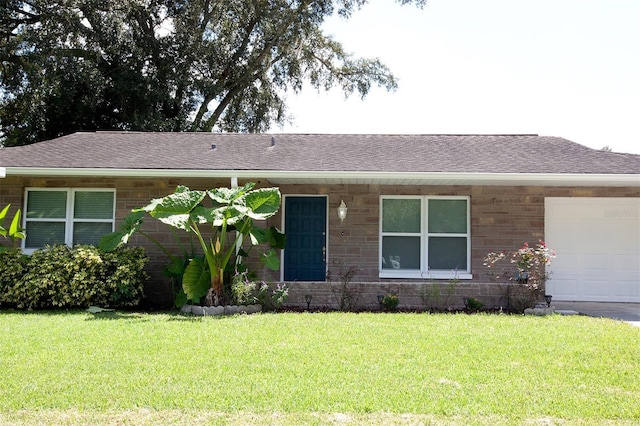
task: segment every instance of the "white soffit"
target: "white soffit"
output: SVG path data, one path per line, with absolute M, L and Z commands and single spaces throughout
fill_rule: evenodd
M 178 178 L 222 178 L 265 179 L 274 184 L 368 184 L 391 185 L 489 185 L 512 186 L 622 186 L 640 187 L 640 174 L 553 174 L 531 173 L 425 173 L 408 172 L 406 173 L 368 172 L 300 171 L 249 170 L 193 170 L 171 169 L 109 169 L 8 167 L 5 172 L 7 176 L 88 177 L 114 177 L 147 178 L 167 177 Z M 3 168 L 0 168 L 1 177 Z

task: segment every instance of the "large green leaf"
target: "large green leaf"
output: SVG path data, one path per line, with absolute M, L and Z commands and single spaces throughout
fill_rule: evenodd
M 207 192 L 209 196 L 214 202 L 221 204 L 229 204 L 245 195 L 249 191 L 255 186 L 255 183 L 249 182 L 242 187 L 232 188 L 215 188 Z
M 174 301 L 174 303 L 175 307 L 180 308 L 187 304 L 189 300 L 186 295 L 183 289 L 181 287 L 178 292 Z M 193 303 L 199 303 L 199 300 L 192 300 Z
M 219 208 L 210 208 L 199 205 L 193 209 L 190 214 L 190 217 L 192 221 L 198 224 L 208 223 L 212 223 L 217 220 L 221 220 L 223 213 Z
M 253 226 L 249 231 L 250 238 L 253 245 L 268 243 L 271 248 L 278 249 L 284 249 L 285 247 L 286 238 L 285 234 L 281 233 L 277 228 L 272 226 L 268 228 L 262 228 Z
M 275 250 L 273 249 L 269 249 L 264 253 L 260 256 L 260 260 L 263 265 L 272 270 L 278 270 L 280 266 L 280 260 Z
M 26 236 L 24 232 L 24 229 L 20 227 L 20 213 L 21 213 L 20 209 L 18 209 L 12 221 L 9 229 L 9 233 L 8 235 L 12 238 L 19 238 L 24 239 Z
M 12 239 L 19 238 L 25 238 L 24 229 L 20 227 L 20 216 L 21 212 L 19 208 L 15 214 L 8 229 L 4 229 L 4 220 L 10 208 L 11 204 L 9 204 L 0 211 L 0 236 L 4 237 L 8 237 Z
M 7 230 L 3 227 L 3 223 L 10 206 L 10 204 L 9 204 L 0 211 L 0 236 L 6 237 L 7 233 Z
M 252 246 L 253 245 L 257 245 L 265 243 L 269 241 L 269 237 L 268 233 L 266 229 L 255 226 L 250 229 L 249 233 Z
M 255 220 L 264 220 L 276 214 L 281 205 L 281 194 L 278 188 L 261 188 L 247 193 L 244 198 L 244 203 L 247 209 L 245 214 Z
M 145 211 L 137 209 L 125 216 L 124 221 L 119 230 L 103 236 L 98 245 L 102 250 L 110 252 L 114 250 L 119 246 L 127 243 L 132 234 L 138 231 L 142 224 Z
M 192 300 L 198 300 L 206 295 L 211 285 L 211 276 L 206 264 L 201 258 L 193 258 L 186 268 L 183 277 L 183 289 L 188 298 Z
M 152 203 L 154 206 L 152 210 L 148 211 L 151 216 L 170 226 L 185 230 L 189 229 L 190 212 L 201 203 L 206 195 L 206 191 L 188 190 L 182 190 L 169 195 L 159 200 L 154 200 Z
M 245 217 L 242 215 L 235 206 L 221 206 L 210 208 L 202 206 L 197 206 L 191 213 L 191 219 L 198 223 L 210 223 L 213 227 L 221 227 L 226 220 L 227 225 L 235 225 Z
M 284 249 L 286 242 L 286 235 L 277 228 L 272 226 L 267 229 L 269 238 L 269 243 L 272 248 L 277 249 Z
M 163 275 L 172 278 L 176 278 L 182 280 L 186 267 L 185 263 L 185 259 L 182 257 L 176 257 L 171 259 L 169 263 L 163 268 Z

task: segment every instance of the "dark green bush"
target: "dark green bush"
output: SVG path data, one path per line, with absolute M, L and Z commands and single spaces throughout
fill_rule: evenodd
M 4 302 L 4 296 L 7 292 L 9 288 L 14 286 L 14 283 L 21 281 L 26 272 L 29 261 L 29 257 L 24 255 L 19 249 L 15 248 L 0 252 L 0 302 Z
M 397 295 L 389 293 L 384 296 L 381 301 L 381 305 L 388 311 L 394 311 L 397 309 L 399 302 L 399 298 Z
M 480 300 L 476 299 L 477 298 L 470 297 L 467 301 L 467 308 L 470 310 L 477 310 L 475 311 L 482 309 L 484 305 L 483 304 Z
M 144 268 L 148 260 L 142 248 L 123 247 L 107 254 L 94 246 L 80 245 L 70 248 L 64 245 L 53 245 L 41 250 L 37 250 L 21 264 L 23 258 L 16 255 L 6 257 L 14 265 L 16 272 L 12 272 L 11 279 L 2 278 L 0 285 L 0 301 L 21 308 L 60 308 L 83 307 L 94 305 L 106 307 L 119 307 L 134 306 L 138 304 L 143 295 L 143 284 L 147 277 Z M 10 268 L 5 264 L 4 253 L 1 268 Z M 22 272 L 17 272 L 22 265 Z
M 102 258 L 104 262 L 106 299 L 104 302 L 96 303 L 92 303 L 102 306 L 120 307 L 131 306 L 136 306 L 144 295 L 143 292 L 143 285 L 148 277 L 144 270 L 149 260 L 145 253 L 144 249 L 140 247 L 121 247 L 111 252 L 102 252 Z

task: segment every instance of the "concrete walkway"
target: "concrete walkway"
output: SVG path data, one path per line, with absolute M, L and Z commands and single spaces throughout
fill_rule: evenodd
M 640 303 L 619 303 L 597 302 L 576 302 L 552 301 L 552 305 L 555 307 L 556 311 L 575 311 L 581 314 L 596 317 L 604 317 L 624 321 L 636 326 L 640 327 Z

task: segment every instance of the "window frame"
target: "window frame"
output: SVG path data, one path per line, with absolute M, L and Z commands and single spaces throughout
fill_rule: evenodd
M 25 188 L 22 226 L 27 230 L 27 222 L 58 223 L 64 223 L 65 227 L 64 242 L 59 242 L 69 246 L 73 246 L 74 229 L 76 223 L 111 223 L 111 232 L 114 232 L 115 228 L 116 196 L 116 190 L 113 188 L 95 188 L 73 187 L 52 188 L 30 187 Z M 61 192 L 66 193 L 66 213 L 64 218 L 28 218 L 28 204 L 30 192 Z M 74 209 L 76 202 L 76 194 L 83 192 L 107 192 L 112 193 L 113 199 L 113 206 L 110 218 L 99 219 L 93 218 L 76 218 Z M 22 240 L 22 249 L 25 254 L 30 254 L 41 248 L 26 248 L 26 238 Z
M 379 201 L 379 251 L 378 258 L 379 278 L 432 279 L 472 279 L 471 262 L 471 223 L 470 210 L 471 200 L 470 196 L 424 195 L 381 195 Z M 383 208 L 384 200 L 399 199 L 411 200 L 420 199 L 420 231 L 419 235 L 420 241 L 420 269 L 394 269 L 382 267 L 383 245 L 383 237 L 388 236 L 410 236 L 417 237 L 416 233 L 383 232 L 383 225 L 384 213 Z M 466 200 L 466 233 L 429 233 L 428 210 L 430 200 Z M 428 267 L 429 247 L 429 237 L 443 237 L 466 238 L 466 270 L 432 270 Z

